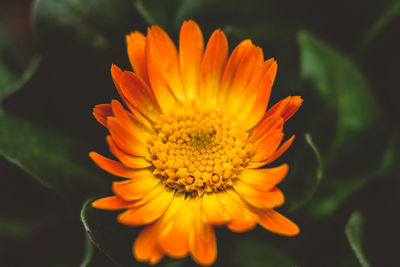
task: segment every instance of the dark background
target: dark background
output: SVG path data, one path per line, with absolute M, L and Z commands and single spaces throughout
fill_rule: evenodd
M 86 200 L 98 194 L 107 194 L 113 177 L 97 169 L 86 154 L 93 150 L 108 154 L 105 140 L 106 132 L 91 115 L 93 105 L 107 103 L 117 96 L 110 75 L 111 63 L 130 70 L 125 48 L 125 34 L 135 30 L 145 33 L 148 25 L 159 24 L 177 41 L 180 25 L 184 19 L 194 19 L 202 29 L 206 41 L 215 28 L 222 28 L 227 34 L 231 50 L 243 39 L 249 38 L 263 49 L 265 58 L 275 57 L 279 63 L 278 74 L 272 91 L 271 104 L 289 95 L 301 95 L 304 100 L 303 108 L 287 123 L 287 135 L 296 134 L 295 144 L 281 160 L 291 165 L 290 174 L 281 186 L 288 201 L 281 211 L 300 225 L 302 233 L 293 239 L 277 236 L 259 228 L 243 234 L 234 234 L 223 228 L 217 229 L 219 255 L 215 266 L 361 266 L 347 239 L 354 237 L 370 266 L 398 266 L 400 185 L 399 178 L 399 123 L 400 1 L 248 1 L 174 0 L 163 1 L 105 0 L 0 0 L 0 153 L 0 229 L 0 266 L 92 266 L 135 265 L 131 255 L 131 246 L 138 231 L 115 224 L 115 213 L 94 210 L 87 206 L 81 207 Z M 161 264 L 167 266 L 185 266 L 195 264 L 188 258 L 184 260 L 164 260 Z M 88 241 L 79 212 L 96 243 L 111 260 Z M 310 134 L 313 142 L 304 139 L 306 133 Z

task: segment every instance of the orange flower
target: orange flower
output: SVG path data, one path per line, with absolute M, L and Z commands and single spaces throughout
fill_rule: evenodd
M 213 225 L 227 225 L 232 231 L 243 232 L 253 228 L 257 224 L 274 233 L 290 236 L 298 234 L 300 228 L 273 209 L 284 204 L 284 195 L 276 186 L 287 174 L 289 165 L 257 169 L 272 162 L 288 149 L 295 136 L 282 143 L 284 123 L 295 113 L 303 101 L 297 96 L 285 98 L 266 111 L 277 68 L 274 58 L 264 61 L 262 50 L 249 40 L 242 41 L 228 58 L 228 43 L 223 31 L 215 30 L 204 49 L 203 36 L 197 24 L 192 21 L 185 21 L 180 31 L 179 52 L 167 34 L 158 26 L 149 27 L 147 37 L 136 31 L 127 36 L 128 53 L 134 72 L 122 71 L 114 65 L 110 69 L 116 87 L 129 112 L 115 99 L 110 104 L 96 105 L 93 113 L 97 120 L 110 131 L 107 141 L 111 152 L 118 160 L 111 160 L 93 152 L 89 154 L 97 165 L 111 174 L 128 179 L 114 182 L 112 188 L 115 195 L 97 200 L 92 203 L 93 207 L 112 210 L 125 210 L 117 217 L 120 223 L 131 226 L 145 226 L 133 245 L 133 253 L 137 260 L 155 264 L 165 255 L 176 258 L 185 257 L 189 252 L 195 261 L 202 265 L 209 265 L 215 262 L 217 251 Z

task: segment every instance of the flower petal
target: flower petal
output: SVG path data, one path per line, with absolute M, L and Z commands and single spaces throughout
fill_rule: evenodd
M 292 136 L 292 137 L 287 140 L 274 152 L 272 156 L 271 156 L 265 160 L 261 161 L 251 161 L 247 166 L 247 168 L 258 168 L 263 166 L 274 161 L 282 155 L 291 145 L 295 137 L 295 135 Z
M 98 199 L 91 203 L 92 207 L 101 209 L 110 210 L 114 210 L 125 209 L 129 207 L 129 204 L 130 206 L 132 202 L 129 202 L 124 200 L 118 196 L 108 196 L 110 197 L 106 197 Z
M 303 101 L 300 96 L 288 96 L 288 97 L 280 101 L 270 108 L 265 115 L 265 117 L 271 116 L 274 115 L 278 115 L 280 116 L 286 121 L 299 109 Z
M 299 230 L 298 226 L 288 219 L 277 212 L 271 209 L 271 210 L 262 211 L 258 213 L 259 217 L 258 223 L 263 227 L 268 230 L 275 233 L 283 235 L 292 236 L 299 234 Z
M 254 144 L 257 149 L 256 153 L 254 155 L 251 159 L 253 161 L 262 161 L 272 156 L 279 146 L 282 140 L 284 135 L 282 131 L 280 130 L 275 130 L 270 132 L 269 131 L 268 135 L 264 135 L 260 140 L 254 143 Z
M 113 116 L 113 114 L 112 109 L 110 104 L 99 104 L 101 105 L 96 105 L 93 109 L 93 114 L 97 121 L 103 125 L 103 126 L 107 127 L 107 117 L 112 116 Z
M 228 54 L 228 43 L 225 34 L 220 30 L 215 30 L 211 36 L 206 47 L 201 64 L 200 77 L 200 91 L 202 95 L 203 102 L 208 103 L 212 105 L 216 105 L 217 99 L 217 95 L 219 88 L 220 83 L 224 70 Z
M 254 104 L 247 106 L 253 108 L 249 111 L 246 109 L 243 110 L 242 113 L 247 112 L 241 116 L 244 118 L 243 124 L 243 128 L 250 129 L 257 125 L 264 116 L 266 111 L 271 93 L 271 89 L 276 75 L 277 67 L 276 61 L 272 59 L 265 61 L 263 67 L 267 70 L 263 78 L 257 86 L 254 94 L 256 97 Z
M 192 226 L 193 220 L 194 204 L 195 200 L 189 197 L 183 200 L 180 206 L 179 211 L 175 211 L 173 216 L 169 215 L 169 219 L 162 231 L 159 240 L 161 248 L 169 255 L 173 257 L 184 257 L 189 251 L 189 236 Z
M 183 87 L 180 72 L 178 52 L 174 44 L 168 35 L 164 30 L 157 26 L 151 26 L 148 30 L 146 49 L 148 63 L 149 79 L 156 96 L 161 106 L 163 106 L 160 101 L 164 101 L 164 99 L 160 99 L 158 92 L 160 89 L 157 82 L 155 82 L 155 78 L 163 80 L 176 98 L 181 102 L 186 101 L 186 96 Z
M 289 169 L 287 164 L 283 164 L 278 167 L 273 168 L 257 169 L 256 170 L 250 169 L 245 169 L 240 173 L 239 179 L 243 182 L 258 190 L 263 191 L 267 191 L 273 188 L 277 184 L 281 182 L 286 175 Z
M 217 247 L 215 235 L 214 230 L 212 226 L 208 224 L 203 222 L 202 217 L 202 213 L 198 204 L 193 211 L 194 212 L 193 221 L 193 225 L 190 234 L 189 243 L 191 254 L 194 260 L 200 265 L 210 265 L 214 263 L 216 259 L 217 255 Z M 200 201 L 195 201 L 199 204 L 200 204 Z
M 278 189 L 274 188 L 268 191 L 261 191 L 254 188 L 244 183 L 239 180 L 234 184 L 234 188 L 239 195 L 246 201 L 251 205 L 257 208 L 273 208 L 282 205 L 284 202 L 284 196 L 282 192 Z
M 231 220 L 228 224 L 229 229 L 235 232 L 242 232 L 247 231 L 253 228 L 256 224 L 257 216 L 251 212 L 248 208 L 248 206 L 234 190 L 228 190 L 223 194 L 219 194 L 219 198 L 224 207 L 224 208 L 231 218 Z
M 190 20 L 184 22 L 181 28 L 179 45 L 180 68 L 184 89 L 189 100 L 199 100 L 199 90 L 200 68 L 201 63 L 203 54 L 204 47 L 204 43 L 202 33 L 200 29 L 194 21 Z
M 113 140 L 119 148 L 128 153 L 137 156 L 144 156 L 149 155 L 148 144 L 141 142 L 127 127 L 114 117 L 108 117 L 107 126 L 109 130 Z
M 131 226 L 137 226 L 141 225 L 148 224 L 158 219 L 165 211 L 168 207 L 170 202 L 174 195 L 174 191 L 166 189 L 159 193 L 156 197 L 143 205 L 128 209 L 128 210 L 122 213 L 118 217 L 118 221 L 123 224 Z
M 161 249 L 158 244 L 158 238 L 160 231 L 160 229 L 156 223 L 147 226 L 143 229 L 135 241 L 133 248 L 133 253 L 135 257 L 138 261 L 147 262 L 153 265 L 159 262 L 163 257 L 164 253 Z
M 263 65 L 263 55 L 262 50 L 254 45 L 249 41 L 244 41 L 234 50 L 228 61 L 224 75 L 221 84 L 220 92 L 226 99 L 226 106 L 230 108 L 226 110 L 238 117 L 244 105 L 244 99 L 246 99 L 245 106 L 253 104 L 248 102 L 250 96 L 258 93 L 252 89 L 256 89 L 253 86 L 249 87 L 251 80 L 256 69 L 257 69 Z
M 112 174 L 120 177 L 129 178 L 136 178 L 141 176 L 142 172 L 125 166 L 121 163 L 120 162 L 109 159 L 95 152 L 90 152 L 89 155 L 94 162 L 101 168 L 106 171 Z
M 119 83 L 121 91 L 126 98 L 130 105 L 131 105 L 149 119 L 153 121 L 157 121 L 159 117 L 160 113 L 160 109 L 156 100 L 151 90 L 145 82 L 145 81 L 135 74 L 131 72 L 125 71 L 121 74 Z
M 125 165 L 128 167 L 133 168 L 146 168 L 152 166 L 152 163 L 148 161 L 143 157 L 132 156 L 132 155 L 126 153 L 119 148 L 115 143 L 111 137 L 112 136 L 107 136 L 107 142 L 109 146 L 109 148 L 112 154 Z
M 150 170 L 145 169 L 143 170 L 137 171 L 139 176 L 137 178 L 119 182 L 113 182 L 113 192 L 122 198 L 127 201 L 131 201 L 140 199 L 144 197 L 155 188 L 160 181 L 160 179 L 154 177 Z
M 272 116 L 270 116 L 263 119 L 257 128 L 253 131 L 251 135 L 247 141 L 249 143 L 254 143 L 263 138 L 270 135 L 277 129 L 283 129 L 283 125 L 284 121 L 283 120 L 280 116 L 276 115 Z
M 142 33 L 138 32 L 133 32 L 126 36 L 127 48 L 128 56 L 133 69 L 137 75 L 141 77 L 149 85 L 148 71 L 147 73 L 146 51 L 145 53 L 146 47 L 146 37 Z
M 202 203 L 201 208 L 203 215 L 203 219 L 206 223 L 210 224 L 219 225 L 225 224 L 230 221 L 230 216 L 226 213 L 222 204 L 219 200 L 218 195 L 223 194 L 225 193 L 204 193 L 202 199 Z
M 138 127 L 138 123 L 133 119 L 133 115 L 124 108 L 120 102 L 116 100 L 112 100 L 111 106 L 114 117 L 127 127 L 140 141 L 144 142 L 148 142 L 152 135 L 152 133 L 145 128 L 143 127 Z

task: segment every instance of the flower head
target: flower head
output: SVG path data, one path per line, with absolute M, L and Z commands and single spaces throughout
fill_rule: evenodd
M 165 254 L 174 257 L 183 257 L 190 253 L 196 262 L 203 265 L 209 265 L 215 262 L 217 251 L 213 225 L 227 225 L 232 231 L 241 232 L 251 229 L 257 224 L 275 233 L 291 236 L 300 232 L 295 224 L 273 209 L 284 204 L 284 195 L 276 186 L 287 174 L 289 165 L 258 169 L 277 159 L 292 143 L 294 136 L 283 142 L 283 125 L 300 107 L 302 99 L 297 96 L 285 98 L 266 111 L 272 85 L 276 76 L 277 65 L 274 59 L 264 60 L 262 50 L 249 40 L 241 42 L 228 58 L 228 44 L 224 33 L 219 30 L 213 32 L 204 50 L 203 36 L 197 24 L 192 21 L 185 21 L 180 31 L 179 52 L 167 34 L 158 26 L 150 26 L 146 36 L 136 31 L 127 36 L 128 53 L 134 72 L 124 71 L 113 65 L 111 71 L 116 88 L 128 110 L 115 99 L 110 104 L 96 105 L 93 116 L 111 132 L 107 139 L 110 150 L 117 160 L 111 160 L 93 152 L 89 154 L 97 165 L 112 174 L 127 179 L 114 182 L 112 188 L 115 195 L 97 200 L 91 204 L 99 209 L 124 210 L 117 218 L 120 223 L 131 226 L 145 226 L 133 245 L 133 252 L 137 260 L 156 264 Z

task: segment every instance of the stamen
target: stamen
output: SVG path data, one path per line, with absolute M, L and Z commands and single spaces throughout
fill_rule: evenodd
M 165 182 L 167 186 L 182 192 L 188 193 L 193 196 L 200 196 L 205 192 L 215 192 L 224 190 L 232 185 L 232 181 L 237 178 L 237 174 L 247 165 L 251 151 L 246 143 L 248 132 L 239 126 L 236 121 L 223 114 L 221 110 L 202 112 L 196 112 L 185 114 L 182 109 L 175 114 L 162 117 L 155 127 L 156 132 L 151 141 L 150 151 L 152 155 L 151 159 L 154 167 L 154 174 Z

